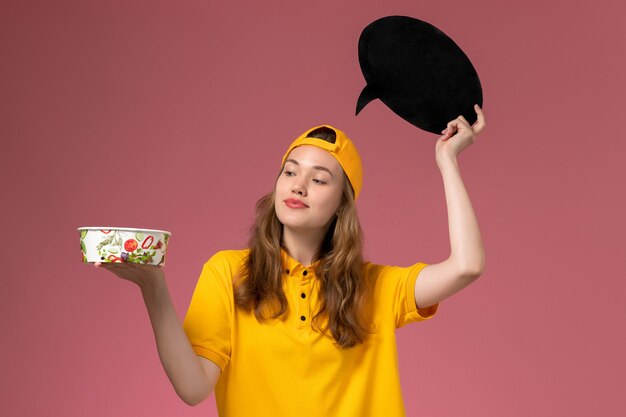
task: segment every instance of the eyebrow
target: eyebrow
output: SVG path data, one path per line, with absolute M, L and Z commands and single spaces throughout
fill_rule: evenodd
M 327 168 L 323 166 L 315 165 L 317 166 L 313 166 L 314 169 L 326 171 L 327 172 L 334 178 L 334 176 L 331 171 Z M 294 164 L 299 166 L 300 165 L 296 160 L 292 159 L 287 159 L 285 162 L 285 163 L 290 162 L 294 163 Z

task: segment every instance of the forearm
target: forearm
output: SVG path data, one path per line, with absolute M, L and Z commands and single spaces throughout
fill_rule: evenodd
M 181 399 L 191 405 L 199 403 L 209 395 L 213 388 L 205 373 L 199 358 L 193 350 L 174 308 L 171 299 L 165 280 L 164 279 L 156 285 L 141 288 L 143 297 L 148 311 L 155 337 L 158 351 L 162 365 L 175 390 Z
M 448 220 L 451 250 L 450 258 L 457 264 L 460 270 L 476 275 L 481 274 L 485 266 L 485 254 L 478 224 L 469 196 L 464 185 L 456 158 L 450 157 L 437 162 L 443 178 L 448 215 Z

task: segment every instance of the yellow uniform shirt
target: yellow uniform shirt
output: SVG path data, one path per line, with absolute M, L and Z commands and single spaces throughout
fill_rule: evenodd
M 395 329 L 411 322 L 429 319 L 436 313 L 439 304 L 418 310 L 414 300 L 414 285 L 419 273 L 427 264 L 421 262 L 409 267 L 376 265 L 367 261 L 364 265 L 366 275 L 375 277 L 373 321 L 376 330 L 364 343 L 345 350 L 335 346 L 332 338 L 311 329 L 311 313 L 315 312 L 318 285 L 312 266 L 304 267 L 281 249 L 284 269 L 283 286 L 289 305 L 286 317 L 263 323 L 258 322 L 253 312 L 247 313 L 234 306 L 232 279 L 245 259 L 249 249 L 220 251 L 204 264 L 183 325 L 195 353 L 216 363 L 222 370 L 214 392 L 220 417 L 330 417 L 396 417 L 405 416 L 398 369 Z

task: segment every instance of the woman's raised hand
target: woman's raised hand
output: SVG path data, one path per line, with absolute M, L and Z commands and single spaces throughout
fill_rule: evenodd
M 161 267 L 154 265 L 149 265 L 130 263 L 126 262 L 122 263 L 105 263 L 95 262 L 95 268 L 103 268 L 108 270 L 119 277 L 137 284 L 140 288 L 144 289 L 154 285 L 161 284 L 165 278 Z
M 459 154 L 466 148 L 475 142 L 477 136 L 486 126 L 485 118 L 481 108 L 477 104 L 473 107 L 477 114 L 477 121 L 471 127 L 467 120 L 461 115 L 447 124 L 447 128 L 442 131 L 443 136 L 438 139 L 436 145 L 436 157 L 438 162 L 447 157 L 451 157 L 455 158 Z

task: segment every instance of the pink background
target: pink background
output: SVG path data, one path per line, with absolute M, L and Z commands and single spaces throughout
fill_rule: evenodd
M 172 232 L 166 274 L 177 312 L 183 317 L 203 263 L 217 250 L 244 247 L 256 200 L 271 189 L 284 150 L 294 137 L 315 124 L 331 123 L 347 132 L 358 144 L 366 167 L 364 189 L 358 205 L 366 239 L 366 254 L 372 261 L 406 266 L 418 261 L 434 263 L 444 260 L 450 251 L 443 183 L 434 159 L 435 136 L 412 127 L 376 100 L 355 118 L 356 99 L 365 84 L 357 60 L 357 39 L 367 23 L 386 15 L 408 15 L 430 22 L 451 36 L 471 59 L 482 81 L 487 129 L 458 160 L 477 215 L 486 249 L 487 267 L 481 280 L 442 303 L 437 317 L 428 322 L 398 330 L 402 382 L 408 416 L 626 416 L 624 381 L 626 267 L 624 179 L 625 8 L 621 1 L 437 1 L 345 1 L 285 2 L 127 1 L 62 1 L 2 1 L 0 17 L 0 121 L 2 185 L 2 265 L 0 299 L 0 416 L 216 416 L 213 397 L 193 409 L 178 399 L 160 364 L 149 321 L 138 288 L 106 272 L 80 263 L 78 226 L 108 226 L 161 228 Z

